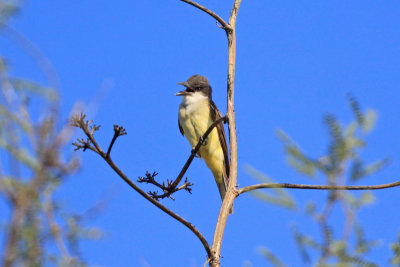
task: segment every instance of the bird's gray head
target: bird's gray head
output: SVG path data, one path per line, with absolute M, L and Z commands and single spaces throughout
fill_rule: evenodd
M 203 76 L 197 75 L 193 75 L 185 82 L 181 82 L 177 84 L 179 84 L 185 86 L 185 90 L 179 92 L 175 95 L 180 96 L 180 95 L 185 96 L 192 95 L 196 93 L 200 93 L 208 97 L 211 101 L 212 97 L 212 89 L 207 78 Z

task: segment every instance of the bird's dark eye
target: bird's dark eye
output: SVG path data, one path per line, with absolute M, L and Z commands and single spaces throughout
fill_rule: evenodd
M 195 89 L 196 91 L 200 91 L 201 89 L 201 87 L 196 87 Z

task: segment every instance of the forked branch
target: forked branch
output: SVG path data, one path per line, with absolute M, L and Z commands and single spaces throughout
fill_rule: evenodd
M 176 200 L 172 197 L 172 194 L 176 192 L 181 190 L 185 190 L 190 193 L 191 193 L 192 188 L 191 187 L 193 184 L 187 180 L 189 179 L 187 177 L 184 182 L 181 186 L 177 187 L 173 187 L 172 185 L 173 181 L 167 179 L 167 184 L 164 182 L 161 184 L 156 181 L 155 178 L 158 174 L 157 172 L 153 172 L 151 175 L 147 170 L 144 177 L 138 177 L 138 181 L 139 183 L 143 183 L 152 184 L 161 189 L 164 194 L 159 195 L 157 191 L 149 191 L 148 193 L 153 199 L 157 200 L 162 199 L 168 197 L 172 199 L 172 200 Z
M 109 152 L 111 149 L 116 138 L 127 133 L 120 126 L 114 127 L 114 136 L 109 146 L 108 152 L 104 153 L 103 151 L 96 141 L 94 137 L 94 132 L 99 130 L 100 126 L 91 125 L 93 121 L 85 120 L 86 115 L 82 114 L 73 117 L 71 121 L 71 125 L 82 129 L 87 137 L 86 141 L 83 139 L 79 139 L 78 142 L 73 143 L 77 150 L 82 149 L 84 150 L 88 148 L 93 151 L 100 155 L 108 164 L 127 184 L 151 203 L 184 225 L 192 231 L 196 235 L 203 245 L 207 253 L 208 260 L 213 258 L 210 246 L 204 237 L 192 224 L 157 201 L 151 196 L 144 191 L 128 178 L 117 166 L 112 160 L 109 156 Z
M 185 183 L 178 187 L 179 184 L 187 170 L 191 164 L 193 160 L 199 151 L 201 147 L 212 131 L 217 125 L 227 120 L 227 116 L 225 116 L 218 119 L 212 124 L 209 127 L 203 135 L 202 135 L 194 149 L 192 149 L 191 153 L 188 159 L 175 180 L 173 182 L 167 180 L 167 186 L 165 186 L 165 182 L 161 184 L 155 181 L 154 176 L 150 177 L 146 174 L 147 179 L 139 178 L 138 182 L 143 182 L 150 183 L 160 188 L 165 193 L 159 194 L 156 192 L 151 192 L 151 194 L 155 200 L 162 199 L 167 197 L 171 198 L 171 195 L 177 191 L 184 189 L 191 193 L 190 186 L 194 184 L 188 182 L 187 178 L 185 179 Z
M 227 91 L 227 117 L 229 121 L 229 130 L 230 166 L 230 173 L 228 189 L 223 201 L 215 230 L 212 248 L 213 254 L 213 259 L 209 262 L 211 266 L 219 266 L 219 260 L 222 241 L 227 219 L 234 200 L 236 196 L 237 168 L 237 144 L 236 129 L 234 109 L 234 92 L 235 70 L 236 48 L 236 39 L 235 30 L 236 20 L 241 1 L 242 0 L 235 0 L 230 14 L 229 23 L 227 23 L 219 16 L 205 7 L 191 0 L 181 0 L 205 12 L 217 20 L 222 26 L 226 33 L 228 41 L 228 68 Z

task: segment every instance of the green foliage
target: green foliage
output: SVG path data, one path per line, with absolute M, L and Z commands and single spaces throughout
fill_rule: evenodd
M 309 177 L 314 178 L 316 174 L 316 171 L 320 163 L 314 161 L 310 158 L 306 157 L 302 150 L 298 147 L 286 133 L 280 130 L 279 129 L 276 133 L 281 140 L 283 142 L 288 163 L 295 169 L 299 172 Z
M 19 10 L 19 1 L 14 1 L 10 0 L 8 1 L 1 1 L 0 4 L 0 27 L 10 18 L 16 14 Z
M 258 249 L 259 253 L 267 259 L 273 266 L 278 267 L 286 267 L 286 265 L 281 262 L 277 257 L 266 248 L 264 247 L 259 247 Z
M 391 265 L 396 266 L 400 266 L 400 230 L 398 234 L 397 241 L 392 243 L 390 245 L 394 255 L 393 256 L 390 260 Z
M 292 197 L 288 193 L 287 191 L 281 188 L 272 188 L 271 190 L 273 194 L 269 193 L 265 193 L 261 190 L 251 191 L 250 193 L 255 197 L 263 201 L 289 209 L 296 210 L 296 204 Z M 246 166 L 246 172 L 251 176 L 257 179 L 263 183 L 273 183 L 274 181 L 270 178 L 264 174 L 258 171 L 250 166 Z
M 322 246 L 313 240 L 310 236 L 300 233 L 295 225 L 292 228 L 293 235 L 301 256 L 303 262 L 309 264 L 311 260 L 311 258 L 308 252 L 308 248 L 312 248 L 316 250 L 321 250 Z
M 367 254 L 373 248 L 379 245 L 379 241 L 367 239 L 363 229 L 357 219 L 357 213 L 364 207 L 373 203 L 375 199 L 373 194 L 369 191 L 355 193 L 351 191 L 329 191 L 328 196 L 325 203 L 307 202 L 305 208 L 305 215 L 312 220 L 321 232 L 320 238 L 302 233 L 296 225 L 292 227 L 293 235 L 302 259 L 305 264 L 321 267 L 330 266 L 379 266 L 367 259 Z M 365 136 L 373 130 L 377 116 L 375 111 L 371 110 L 363 111 L 354 96 L 348 95 L 349 105 L 355 119 L 347 125 L 342 124 L 333 114 L 326 114 L 323 121 L 328 130 L 329 142 L 326 154 L 315 158 L 308 155 L 282 130 L 277 131 L 277 136 L 283 143 L 288 164 L 300 173 L 306 177 L 323 180 L 326 185 L 344 185 L 364 179 L 368 176 L 377 172 L 388 165 L 390 161 L 388 158 L 365 164 L 360 155 L 366 145 Z M 391 244 L 395 255 L 390 262 L 394 265 L 400 265 L 400 246 L 399 242 Z M 344 218 L 340 226 L 332 213 L 335 206 L 340 207 Z M 275 264 L 276 256 L 267 249 L 261 252 L 270 263 Z M 254 176 L 263 177 L 261 173 L 250 173 Z M 267 199 L 269 203 L 275 203 Z
M 11 78 L 10 77 L 9 82 L 13 87 L 16 91 L 20 91 L 41 97 L 45 98 L 49 101 L 55 101 L 59 100 L 58 97 L 59 97 L 57 92 L 52 88 L 39 85 L 33 81 Z
M 58 116 L 59 98 L 57 93 L 54 89 L 23 78 L 12 77 L 3 55 L 0 56 L 0 196 L 9 207 L 10 214 L 9 218 L 2 217 L 3 250 L 2 266 L 46 266 L 50 264 L 60 266 L 86 266 L 79 253 L 79 244 L 82 238 L 97 238 L 101 235 L 98 229 L 83 227 L 84 220 L 82 216 L 68 214 L 58 203 L 54 196 L 55 191 L 61 186 L 65 178 L 76 170 L 78 166 L 78 158 L 71 157 L 65 162 L 63 152 L 65 145 L 69 145 L 70 131 L 67 125 L 60 125 L 60 120 Z M 17 1 L 0 1 L 0 29 L 4 26 L 8 19 L 18 11 Z M 40 106 L 40 113 L 35 107 Z
M 390 163 L 390 159 L 388 158 L 376 161 L 365 166 L 365 164 L 360 160 L 361 159 L 355 158 L 351 164 L 350 171 L 350 177 L 351 181 L 356 181 L 362 178 L 377 172 L 385 167 Z

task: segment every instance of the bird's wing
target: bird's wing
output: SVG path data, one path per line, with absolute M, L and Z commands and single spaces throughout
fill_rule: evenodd
M 184 132 L 182 127 L 179 121 L 179 117 L 178 119 L 178 123 L 179 129 L 182 135 L 183 136 L 184 136 Z
M 226 187 L 227 189 L 229 178 L 229 160 L 228 149 L 226 139 L 223 122 L 222 122 L 216 125 L 219 138 L 223 152 L 224 156 L 224 182 L 226 183 Z M 211 114 L 213 121 L 215 121 L 223 117 L 222 116 L 222 115 L 215 104 L 211 99 L 210 101 L 210 108 Z

